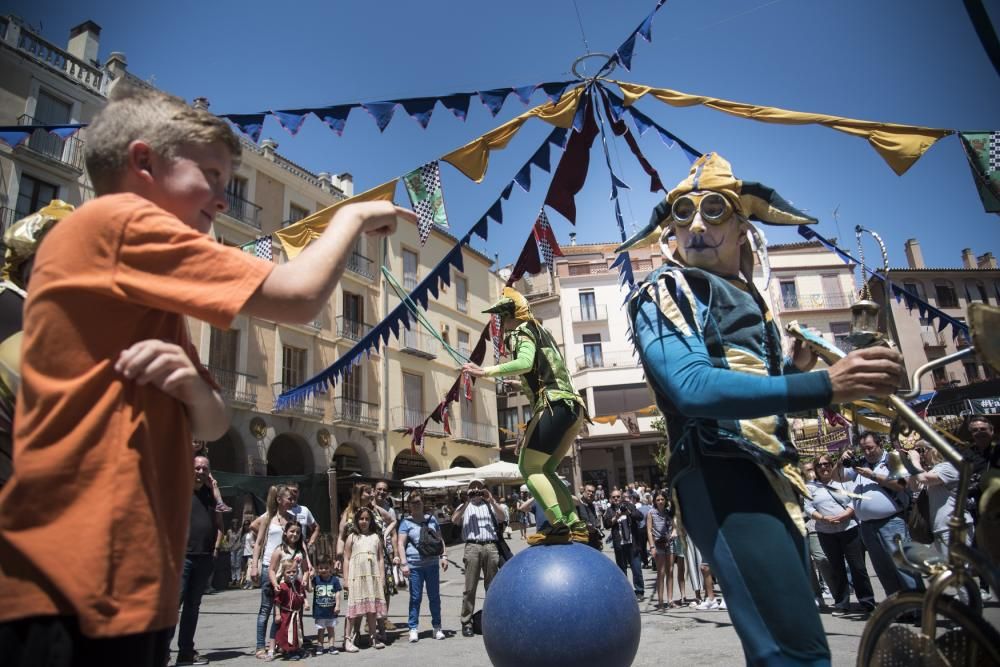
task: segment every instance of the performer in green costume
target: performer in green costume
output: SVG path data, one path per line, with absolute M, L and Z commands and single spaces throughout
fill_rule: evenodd
M 550 526 L 529 537 L 528 544 L 557 544 L 575 541 L 586 543 L 588 538 L 587 524 L 579 519 L 572 494 L 555 473 L 556 468 L 569 451 L 587 416 L 584 402 L 574 388 L 563 358 L 550 332 L 535 319 L 525 298 L 513 288 L 505 287 L 501 298 L 485 312 L 499 314 L 507 348 L 511 351 L 512 359 L 504 364 L 483 368 L 469 362 L 462 369 L 475 377 L 495 377 L 520 376 L 522 390 L 532 406 L 533 414 L 528 424 L 519 454 L 519 468 L 536 501 L 542 505 Z

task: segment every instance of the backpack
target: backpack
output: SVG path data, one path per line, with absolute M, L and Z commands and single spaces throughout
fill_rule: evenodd
M 441 556 L 444 552 L 444 544 L 439 534 L 431 527 L 428 519 L 420 523 L 422 527 L 419 540 L 415 546 L 419 554 L 424 558 Z

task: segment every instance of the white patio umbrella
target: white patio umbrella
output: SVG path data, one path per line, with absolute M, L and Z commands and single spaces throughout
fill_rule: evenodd
M 450 480 L 468 480 L 475 476 L 475 469 L 466 467 L 454 467 L 413 476 L 403 479 L 404 486 L 411 487 L 434 488 L 426 484 L 433 482 L 442 482 Z
M 516 463 L 499 461 L 471 470 L 470 477 L 484 480 L 488 484 L 500 484 L 523 481 L 523 477 Z

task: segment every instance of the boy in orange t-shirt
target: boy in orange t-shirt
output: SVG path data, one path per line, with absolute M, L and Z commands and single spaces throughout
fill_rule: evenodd
M 15 474 L 0 492 L 0 598 L 0 651 L 5 665 L 163 665 L 167 661 L 168 631 L 176 622 L 192 486 L 190 440 L 216 440 L 229 428 L 222 398 L 188 338 L 185 314 L 226 330 L 239 313 L 281 322 L 308 322 L 316 317 L 339 280 L 358 234 L 392 234 L 397 216 L 412 219 L 413 214 L 382 201 L 338 207 L 325 233 L 293 260 L 277 266 L 218 243 L 207 235 L 216 213 L 226 210 L 225 188 L 242 149 L 226 122 L 164 93 L 120 84 L 88 130 L 87 168 L 98 197 L 80 207 L 49 234 L 38 252 L 25 312 L 22 380 L 17 401 L 14 440 Z

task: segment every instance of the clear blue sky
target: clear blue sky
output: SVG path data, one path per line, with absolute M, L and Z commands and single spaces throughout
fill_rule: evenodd
M 208 96 L 213 112 L 243 112 L 433 95 L 568 79 L 572 60 L 587 50 L 611 52 L 653 7 L 653 0 L 509 0 L 502 2 L 428 0 L 424 2 L 341 0 L 335 2 L 189 1 L 146 3 L 113 0 L 67 3 L 53 0 L 16 0 L 10 9 L 62 45 L 71 26 L 90 18 L 102 26 L 101 60 L 112 51 L 126 52 L 131 72 L 183 97 Z M 754 103 L 860 118 L 968 130 L 1000 129 L 1000 79 L 989 63 L 960 2 L 936 0 L 842 0 L 834 2 L 791 0 L 669 0 L 654 20 L 652 45 L 638 39 L 631 73 L 620 69 L 613 75 L 623 80 Z M 738 177 L 764 182 L 821 220 L 818 230 L 828 236 L 852 237 L 855 223 L 871 227 L 885 236 L 893 265 L 904 265 L 903 240 L 917 236 L 930 266 L 958 266 L 962 247 L 1000 254 L 1000 217 L 984 214 L 957 136 L 942 140 L 899 178 L 863 140 L 822 128 L 766 125 L 699 108 L 674 109 L 646 99 L 638 107 L 701 151 L 716 150 L 732 162 Z M 459 146 L 525 109 L 512 95 L 496 120 L 474 99 L 466 124 L 439 106 L 427 131 L 400 110 L 382 135 L 364 111 L 353 111 L 341 138 L 313 118 L 295 139 L 269 120 L 263 134 L 278 140 L 281 152 L 314 171 L 352 172 L 357 192 L 400 175 Z M 505 151 L 495 154 L 483 185 L 473 184 L 447 165 L 443 166 L 445 198 L 454 232 L 461 234 L 471 227 L 551 128 L 537 121 L 526 126 Z M 617 241 L 607 173 L 597 141 L 587 186 L 577 199 L 579 242 Z M 493 226 L 486 251 L 510 262 L 523 242 L 545 193 L 548 177 L 535 172 L 532 193 L 516 192 L 506 207 L 503 229 Z M 656 199 L 623 142 L 611 151 L 615 169 L 633 189 L 621 199 L 625 219 L 643 225 Z M 652 131 L 639 142 L 669 188 L 686 174 L 688 164 L 679 149 L 667 150 Z M 799 240 L 793 230 L 766 228 L 771 243 Z M 551 216 L 559 239 L 565 243 L 571 226 L 557 214 Z M 995 23 L 1000 19 L 1000 1 L 986 1 Z M 839 206 L 840 230 L 830 214 Z

